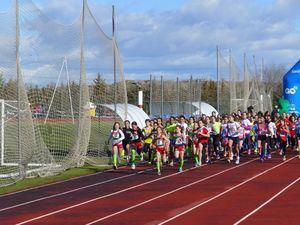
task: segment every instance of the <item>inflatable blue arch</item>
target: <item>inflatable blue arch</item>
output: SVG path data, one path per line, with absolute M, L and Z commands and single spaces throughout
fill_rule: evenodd
M 289 105 L 288 109 L 289 113 L 295 113 L 300 116 L 300 89 L 299 91 L 300 85 L 300 60 L 284 75 L 283 80 L 283 93 L 284 99 L 288 100 L 289 104 Z

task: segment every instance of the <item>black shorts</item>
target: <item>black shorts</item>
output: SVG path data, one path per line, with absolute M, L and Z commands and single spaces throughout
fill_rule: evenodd
M 261 141 L 266 141 L 267 140 L 267 136 L 265 135 L 258 135 L 258 140 Z
M 230 137 L 229 135 L 228 139 L 233 141 L 233 143 L 234 145 L 239 144 L 239 140 L 240 142 L 239 137 Z

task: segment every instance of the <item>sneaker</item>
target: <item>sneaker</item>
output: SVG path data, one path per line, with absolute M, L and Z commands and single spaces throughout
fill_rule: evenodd
M 169 165 L 173 167 L 174 166 L 174 162 L 172 160 Z
M 216 158 L 218 160 L 220 160 L 220 156 L 218 154 Z
M 231 161 L 229 157 L 227 160 L 228 163 L 231 163 Z
M 248 150 L 248 155 L 251 155 L 251 149 Z
M 159 176 L 161 176 L 161 172 L 159 170 L 157 174 Z
M 141 155 L 140 160 L 141 162 L 144 161 L 143 155 Z
M 150 161 L 148 161 L 148 165 L 151 165 L 153 163 Z
M 229 158 L 232 162 L 233 159 L 233 156 L 232 154 Z
M 283 161 L 286 161 L 286 156 L 283 156 Z
M 279 153 L 281 156 L 283 154 L 281 149 Z
M 272 158 L 271 154 L 268 154 L 268 159 L 271 159 Z
M 131 169 L 133 169 L 133 171 L 136 167 L 134 163 L 131 165 Z
M 115 165 L 113 167 L 114 170 L 117 170 L 118 167 Z
M 238 156 L 235 163 L 237 166 L 240 162 L 240 158 Z
M 181 167 L 179 167 L 179 172 L 183 172 L 183 168 Z
M 300 160 L 300 155 L 298 157 Z

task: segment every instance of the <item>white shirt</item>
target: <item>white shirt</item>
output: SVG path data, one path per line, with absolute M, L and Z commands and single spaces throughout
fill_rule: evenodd
M 228 129 L 228 136 L 231 137 L 238 137 L 239 135 L 238 128 L 239 130 L 240 124 L 237 122 L 229 122 L 227 123 Z

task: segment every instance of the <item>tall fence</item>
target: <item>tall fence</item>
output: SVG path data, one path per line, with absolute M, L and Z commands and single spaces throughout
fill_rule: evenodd
M 123 75 L 123 69 L 117 44 L 114 37 L 107 36 L 100 27 L 86 1 L 82 0 L 81 16 L 70 25 L 60 24 L 46 16 L 31 0 L 15 0 L 10 10 L 0 14 L 0 119 L 1 123 L 0 128 L 0 186 L 8 185 L 28 176 L 44 176 L 56 174 L 68 168 L 83 165 L 87 160 L 91 163 L 99 164 L 98 159 L 107 155 L 105 143 L 114 121 L 126 118 L 127 108 L 127 97 L 126 87 Z M 123 109 L 118 111 L 118 107 Z

